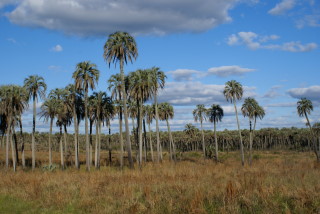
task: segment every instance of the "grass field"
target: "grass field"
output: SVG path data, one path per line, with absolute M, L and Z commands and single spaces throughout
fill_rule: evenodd
M 253 166 L 241 167 L 238 153 L 221 153 L 222 162 L 217 164 L 210 160 L 204 160 L 195 153 L 184 154 L 176 164 L 166 161 L 161 164 L 146 164 L 142 170 L 137 169 L 133 170 L 126 169 L 120 170 L 116 167 L 102 167 L 100 171 L 85 172 L 83 167 L 79 172 L 69 167 L 66 171 L 56 170 L 52 172 L 44 170 L 40 168 L 35 171 L 23 171 L 19 169 L 15 174 L 12 169 L 6 170 L 2 165 L 0 176 L 0 213 L 184 213 L 300 213 L 320 213 L 320 167 L 315 163 L 313 153 L 282 152 L 269 152 L 255 153 Z M 38 154 L 38 158 L 45 158 L 46 153 Z M 0 157 L 3 161 L 3 152 Z

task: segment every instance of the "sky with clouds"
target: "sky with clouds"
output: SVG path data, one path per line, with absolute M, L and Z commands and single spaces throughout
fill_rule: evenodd
M 224 108 L 225 116 L 219 126 L 219 130 L 236 128 L 235 118 L 233 106 L 227 102 L 222 93 L 225 82 L 235 79 L 244 86 L 244 97 L 238 104 L 239 109 L 245 97 L 254 97 L 266 111 L 266 116 L 262 121 L 258 121 L 257 128 L 272 127 L 305 127 L 305 119 L 297 117 L 296 104 L 299 98 L 306 97 L 312 100 L 315 108 L 311 116 L 311 122 L 320 121 L 320 50 L 320 2 L 316 0 L 178 0 L 16 0 L 0 0 L 0 27 L 1 75 L 0 84 L 21 84 L 27 76 L 37 74 L 44 77 L 49 90 L 65 86 L 73 81 L 71 77 L 77 63 L 86 60 L 96 63 L 101 73 L 97 90 L 106 91 L 108 77 L 119 72 L 119 68 L 112 65 L 108 67 L 103 58 L 103 46 L 109 34 L 118 31 L 126 31 L 135 36 L 138 46 L 139 56 L 135 62 L 124 67 L 126 72 L 157 66 L 167 74 L 166 88 L 160 93 L 159 100 L 171 103 L 175 109 L 175 118 L 171 122 L 174 130 L 183 130 L 186 123 L 192 123 L 198 126 L 194 121 L 191 113 L 197 104 L 204 104 L 208 107 L 213 104 L 219 104 Z M 23 116 L 25 130 L 31 130 L 32 122 L 32 111 L 28 110 Z M 47 131 L 49 125 L 38 119 L 38 131 Z M 248 128 L 248 119 L 241 116 L 241 128 Z M 119 130 L 115 119 L 112 124 L 114 132 Z M 212 124 L 205 122 L 205 129 L 212 129 Z M 165 130 L 165 123 L 161 123 L 161 128 Z

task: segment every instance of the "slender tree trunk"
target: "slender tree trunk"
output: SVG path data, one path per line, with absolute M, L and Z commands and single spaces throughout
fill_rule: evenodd
M 89 161 L 90 167 L 91 167 L 93 160 L 93 156 L 92 154 L 93 150 L 92 146 L 93 147 L 92 133 L 93 121 L 92 119 L 89 119 Z
M 13 143 L 13 135 L 11 132 L 10 141 L 11 145 L 12 157 L 13 167 L 13 171 L 16 172 L 16 162 L 15 151 L 15 147 Z M 10 125 L 9 129 L 13 128 L 11 126 Z
M 9 149 L 10 133 L 10 129 L 12 121 L 11 114 L 9 114 L 8 119 L 7 127 L 6 140 L 6 167 L 8 170 L 9 166 Z
M 86 88 L 85 93 L 85 128 L 86 144 L 86 171 L 90 171 L 90 151 L 89 138 L 88 125 L 89 127 L 88 120 L 88 91 Z
M 215 159 L 217 163 L 219 161 L 218 156 L 218 144 L 216 130 L 216 120 L 214 120 L 214 131 L 215 145 Z
M 243 145 L 241 132 L 240 125 L 238 117 L 238 114 L 236 106 L 236 101 L 235 97 L 233 97 L 233 101 L 236 115 L 238 129 L 239 133 L 240 141 L 240 146 L 241 158 L 242 166 L 244 166 L 244 150 Z
M 76 169 L 80 169 L 79 160 L 78 141 L 78 129 L 77 131 L 78 125 L 77 127 L 78 121 L 77 123 L 76 107 L 75 103 L 74 101 L 73 112 L 74 128 L 74 140 L 75 156 L 75 165 Z
M 142 165 L 142 152 L 143 148 L 141 147 L 143 147 L 142 136 L 142 103 L 139 99 L 138 102 L 138 131 L 139 147 L 139 166 L 141 169 Z
M 67 129 L 65 123 L 64 125 L 64 131 L 63 135 L 64 139 L 64 157 L 66 164 L 67 166 L 68 164 L 68 159 L 69 161 L 68 154 L 67 139 Z
M 55 118 L 51 117 L 53 118 L 50 118 L 50 125 L 49 140 L 49 166 L 53 165 L 52 164 L 52 151 L 51 138 L 52 134 L 53 120 Z
M 20 132 L 21 139 L 22 141 L 21 146 L 22 166 L 24 170 L 25 167 L 25 148 L 24 139 L 22 125 L 21 115 L 19 115 L 19 120 Z
M 149 135 L 149 139 L 150 149 L 152 162 L 154 162 L 153 148 L 152 141 L 151 130 L 150 123 L 148 123 Z
M 119 138 L 120 142 L 120 167 L 122 170 L 123 166 L 123 155 L 124 151 L 123 146 L 123 137 L 122 122 L 122 109 L 120 106 L 119 119 L 119 136 L 120 140 Z
M 99 133 L 98 135 L 99 131 L 98 130 L 99 128 L 98 121 L 96 121 L 96 131 L 95 146 L 95 167 L 97 170 L 98 166 L 98 141 L 99 135 L 98 137 Z
M 124 114 L 125 119 L 126 137 L 127 150 L 128 154 L 129 167 L 132 169 L 134 168 L 133 162 L 131 149 L 130 134 L 129 123 L 128 118 L 127 101 L 127 95 L 125 90 L 125 86 L 124 73 L 123 66 L 124 62 L 123 59 L 121 59 L 120 64 L 120 69 L 121 83 L 122 87 L 121 87 L 123 95 Z
M 206 157 L 206 148 L 205 144 L 204 135 L 203 127 L 202 118 L 201 120 L 201 124 L 200 122 L 201 126 L 201 130 L 202 138 L 202 144 L 203 150 L 204 160 Z
M 101 147 L 101 122 L 99 119 L 98 134 L 99 138 L 98 139 L 98 153 L 97 157 L 98 155 L 97 160 L 97 168 L 100 169 L 100 163 Z
M 157 90 L 156 88 L 154 95 L 155 114 L 156 126 L 156 132 L 157 148 L 157 162 L 158 164 L 161 160 L 162 162 L 162 157 L 160 149 L 160 141 L 159 124 L 159 116 L 158 111 L 157 94 Z M 156 86 L 157 89 L 158 85 L 158 83 Z
M 35 135 L 36 118 L 36 97 L 34 94 L 33 99 L 33 122 L 32 139 L 32 170 L 36 169 L 35 168 L 36 163 L 35 162 Z
M 313 142 L 313 149 L 315 154 L 317 158 L 317 161 L 320 162 L 320 147 L 318 150 L 317 148 L 316 137 L 314 135 L 309 119 L 305 111 L 305 116 L 307 120 L 308 125 L 310 130 Z
M 62 134 L 62 125 L 60 125 L 60 138 L 59 140 L 60 144 L 59 142 L 60 146 L 60 151 L 61 165 L 62 170 L 64 170 L 64 153 L 63 149 Z
M 144 132 L 143 136 L 144 140 L 143 139 L 144 145 L 144 151 L 145 155 L 144 153 L 145 158 L 145 162 L 147 162 L 147 145 L 146 132 L 145 119 L 143 119 L 143 128 Z
M 109 133 L 108 138 L 108 143 L 109 157 L 109 163 L 111 167 L 112 164 L 112 154 L 111 139 L 111 127 L 110 120 L 108 120 Z
M 17 166 L 19 165 L 19 161 L 18 146 L 18 142 L 15 130 L 15 129 L 14 125 L 12 128 L 14 143 L 15 150 L 14 150 L 15 152 L 15 156 L 16 164 Z
M 176 161 L 175 146 L 175 144 L 174 144 L 171 132 L 170 126 L 168 120 L 166 120 L 168 129 L 169 137 L 170 144 L 172 147 L 172 157 L 174 161 Z

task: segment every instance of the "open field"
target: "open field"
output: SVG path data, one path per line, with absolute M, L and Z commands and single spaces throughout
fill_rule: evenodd
M 160 165 L 148 163 L 141 170 L 137 169 L 133 170 L 125 169 L 121 171 L 116 167 L 102 167 L 100 171 L 85 172 L 83 168 L 79 171 L 70 168 L 64 171 L 56 170 L 52 172 L 39 169 L 33 172 L 29 171 L 25 172 L 20 169 L 15 174 L 11 169 L 7 171 L 1 166 L 0 181 L 0 213 L 320 213 L 320 167 L 314 162 L 315 158 L 312 153 L 282 152 L 267 152 L 255 153 L 253 166 L 241 167 L 238 151 L 233 153 L 221 153 L 222 162 L 217 164 L 210 160 L 202 160 L 198 153 L 185 153 L 176 164 L 165 161 Z M 46 153 L 37 155 L 43 159 Z

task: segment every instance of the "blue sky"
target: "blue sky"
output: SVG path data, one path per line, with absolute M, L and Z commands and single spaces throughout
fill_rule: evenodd
M 109 34 L 118 30 L 127 31 L 135 36 L 138 45 L 139 55 L 135 63 L 125 66 L 126 73 L 141 68 L 160 67 L 168 76 L 165 89 L 160 95 L 160 101 L 167 101 L 175 106 L 175 118 L 171 122 L 174 130 L 182 130 L 186 123 L 194 123 L 191 112 L 197 104 L 219 104 L 224 107 L 225 115 L 219 129 L 236 129 L 234 109 L 225 99 L 222 94 L 225 82 L 234 79 L 240 82 L 244 87 L 244 97 L 252 96 L 266 109 L 266 117 L 257 123 L 257 128 L 270 127 L 304 127 L 305 121 L 296 115 L 296 103 L 299 98 L 306 97 L 313 101 L 315 108 L 311 116 L 311 121 L 316 122 L 320 120 L 320 86 L 319 82 L 320 54 L 320 2 L 315 0 L 177 0 L 90 0 L 0 0 L 0 25 L 1 75 L 0 84 L 21 84 L 27 76 L 37 74 L 44 77 L 49 90 L 65 86 L 73 81 L 71 77 L 77 63 L 86 60 L 96 63 L 101 74 L 97 90 L 105 91 L 110 75 L 120 72 L 113 65 L 109 68 L 102 58 L 103 46 Z M 29 111 L 24 114 L 24 125 L 26 130 L 30 130 L 32 113 Z M 49 126 L 39 119 L 38 131 L 47 131 Z M 248 128 L 248 120 L 240 116 L 242 128 Z M 118 131 L 117 120 L 113 120 L 114 131 Z M 212 125 L 206 122 L 205 129 L 212 129 Z M 165 123 L 160 127 L 165 131 Z M 242 104 L 240 100 L 238 107 Z

